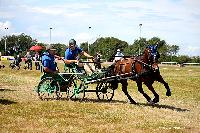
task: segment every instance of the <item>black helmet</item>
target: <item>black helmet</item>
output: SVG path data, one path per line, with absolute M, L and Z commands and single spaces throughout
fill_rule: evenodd
M 76 45 L 76 41 L 74 39 L 70 39 L 72 40 L 69 40 L 69 45 L 74 44 L 72 45 Z

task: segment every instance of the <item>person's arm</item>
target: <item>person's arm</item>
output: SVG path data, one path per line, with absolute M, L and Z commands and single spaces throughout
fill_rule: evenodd
M 45 72 L 50 73 L 57 74 L 59 72 L 57 71 L 51 70 L 49 67 L 50 65 L 48 60 L 44 60 L 43 63 L 43 68 Z
M 61 59 L 61 57 L 57 55 L 54 55 L 55 58 Z
M 77 60 L 68 60 L 66 59 L 63 61 L 67 64 L 73 63 L 77 63 L 79 61 Z
M 93 58 L 94 57 L 90 55 L 84 51 L 82 51 L 81 54 L 89 58 Z
M 57 74 L 58 72 L 59 71 L 54 71 L 48 68 L 49 67 L 45 67 L 43 68 L 45 72 L 50 73 Z
M 77 63 L 79 61 L 77 60 L 70 60 L 69 57 L 69 53 L 68 52 L 70 51 L 66 50 L 65 53 L 64 63 L 68 64 L 73 63 Z

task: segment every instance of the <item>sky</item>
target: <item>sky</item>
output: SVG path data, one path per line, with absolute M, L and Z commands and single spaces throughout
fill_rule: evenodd
M 133 44 L 134 40 L 139 39 L 140 36 L 149 39 L 153 37 L 158 37 L 162 40 L 164 40 L 170 45 L 178 45 L 180 48 L 178 55 L 200 56 L 200 0 L 0 0 L 0 38 L 6 35 L 11 35 L 13 34 L 18 35 L 22 33 L 29 35 L 40 42 L 47 43 L 63 43 L 67 45 L 69 40 L 74 37 L 79 44 L 88 41 L 90 44 L 100 37 L 115 37 L 121 40 L 128 42 L 129 44 Z M 140 28 L 139 24 L 143 24 Z

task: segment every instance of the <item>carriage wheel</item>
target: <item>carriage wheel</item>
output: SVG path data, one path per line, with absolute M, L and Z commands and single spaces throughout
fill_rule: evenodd
M 83 100 L 85 96 L 85 85 L 84 87 L 83 83 L 79 78 L 75 77 L 76 78 L 72 79 L 72 82 L 70 82 L 68 87 L 67 90 L 67 98 L 71 99 L 72 100 Z
M 112 88 L 110 83 L 106 82 L 101 82 L 97 84 L 96 90 L 96 94 L 99 100 L 111 101 L 114 95 L 114 89 Z
M 42 79 L 39 84 L 37 88 L 39 90 L 37 90 L 39 98 L 43 100 L 55 99 L 59 99 L 60 97 L 60 88 L 59 83 L 55 81 L 52 77 L 47 77 L 43 79 Z

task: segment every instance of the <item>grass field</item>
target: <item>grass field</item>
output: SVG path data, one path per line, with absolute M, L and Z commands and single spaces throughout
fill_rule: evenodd
M 169 85 L 172 90 L 172 96 L 170 97 L 165 96 L 166 91 L 163 85 L 157 82 L 154 83 L 155 90 L 160 96 L 160 101 L 158 104 L 154 105 L 147 104 L 145 99 L 137 90 L 136 83 L 132 81 L 129 81 L 128 91 L 136 102 L 139 104 L 135 105 L 127 103 L 127 98 L 121 90 L 121 85 L 115 92 L 114 99 L 110 102 L 103 102 L 96 100 L 97 98 L 94 93 L 87 94 L 87 100 L 82 102 L 76 101 L 56 100 L 42 101 L 37 97 L 37 93 L 34 91 L 34 87 L 39 83 L 41 72 L 34 70 L 26 70 L 22 69 L 18 70 L 11 70 L 8 66 L 9 62 L 1 62 L 6 65 L 6 68 L 0 70 L 0 133 L 13 132 L 20 132 L 18 133 L 27 132 L 55 132 L 90 133 L 101 132 L 118 133 L 127 132 L 134 133 L 138 132 L 145 133 L 172 132 L 183 133 L 193 132 L 195 133 L 200 132 L 200 67 L 185 67 L 181 68 L 173 66 L 160 66 L 161 74 Z M 153 96 L 144 86 L 144 90 L 153 98 Z M 95 88 L 95 84 L 88 87 Z

